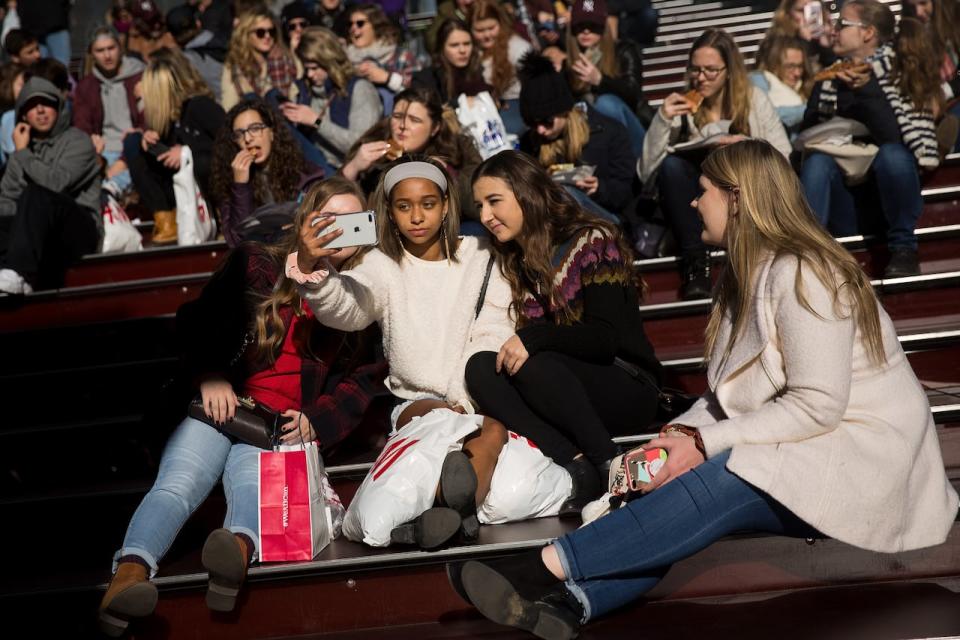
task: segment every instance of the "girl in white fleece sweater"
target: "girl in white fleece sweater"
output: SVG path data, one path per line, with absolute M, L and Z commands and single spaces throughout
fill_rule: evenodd
M 320 322 L 333 328 L 364 328 L 377 321 L 383 334 L 383 345 L 390 369 L 385 385 L 401 400 L 411 401 L 393 416 L 395 430 L 444 403 L 454 410 L 473 413 L 473 405 L 466 391 L 464 375 L 466 361 L 476 352 L 496 350 L 514 333 L 514 323 L 509 319 L 510 288 L 493 263 L 486 239 L 459 236 L 459 209 L 456 189 L 447 189 L 452 182 L 441 165 L 431 160 L 403 158 L 386 171 L 374 195 L 379 238 L 378 247 L 367 252 L 355 268 L 340 274 L 325 261 L 337 252 L 324 246 L 340 235 L 339 229 L 323 233 L 335 220 L 314 213 L 302 227 L 299 251 L 288 259 L 287 275 L 300 282 L 300 292 Z M 470 457 L 450 466 L 462 475 L 476 474 L 469 505 L 454 505 L 450 495 L 443 496 L 447 504 L 473 519 L 467 508 L 483 502 L 501 449 L 506 440 L 506 429 L 498 422 L 487 418 L 479 434 L 463 444 Z

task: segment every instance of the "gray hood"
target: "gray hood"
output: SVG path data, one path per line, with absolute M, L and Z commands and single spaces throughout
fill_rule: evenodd
M 95 64 L 91 73 L 102 83 L 107 84 L 121 83 L 145 69 L 144 63 L 132 57 L 122 56 L 119 71 L 114 77 L 110 78 L 105 77 Z
M 53 138 L 64 132 L 70 125 L 70 115 L 64 104 L 63 97 L 55 85 L 43 78 L 34 76 L 25 83 L 16 101 L 16 111 L 19 121 L 22 117 L 23 107 L 34 97 L 41 96 L 55 102 L 58 115 L 57 121 L 47 138 Z

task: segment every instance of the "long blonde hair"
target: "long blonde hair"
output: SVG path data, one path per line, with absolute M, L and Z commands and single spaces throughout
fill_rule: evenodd
M 173 123 L 179 120 L 183 105 L 188 99 L 198 96 L 214 97 L 206 82 L 202 79 L 191 63 L 180 52 L 165 48 L 161 48 L 154 53 L 142 76 L 142 92 L 144 104 L 144 117 L 147 128 L 158 132 L 161 136 L 165 135 Z
M 257 362 L 272 364 L 276 361 L 285 338 L 284 324 L 280 311 L 281 307 L 292 306 L 295 315 L 301 316 L 305 313 L 296 284 L 292 279 L 280 276 L 277 280 L 270 294 L 255 302 L 253 324 L 253 359 Z M 362 191 L 356 184 L 338 175 L 312 185 L 297 208 L 292 227 L 284 239 L 274 244 L 262 245 L 265 251 L 281 268 L 289 254 L 297 250 L 299 241 L 299 231 L 303 223 L 312 212 L 321 210 L 332 197 L 339 195 L 353 195 L 365 206 L 365 197 Z M 347 269 L 356 262 L 356 257 L 351 257 L 339 268 Z M 308 355 L 308 345 L 297 345 L 304 355 Z
M 579 108 L 574 108 L 561 116 L 567 118 L 567 125 L 564 132 L 556 139 L 541 145 L 539 151 L 539 160 L 541 165 L 546 168 L 557 163 L 574 163 L 580 158 L 583 147 L 590 141 L 590 131 L 587 117 Z
M 285 47 L 280 40 L 280 30 L 276 20 L 270 12 L 262 8 L 242 15 L 237 19 L 239 23 L 234 27 L 230 40 L 229 49 L 224 64 L 234 76 L 235 83 L 240 77 L 245 78 L 253 87 L 257 87 L 257 82 L 266 67 L 266 57 L 261 59 L 250 44 L 250 35 L 254 30 L 254 24 L 263 19 L 269 19 L 275 32 L 274 43 L 274 49 L 280 48 L 288 55 Z
M 354 75 L 354 68 L 338 38 L 333 32 L 326 28 L 317 26 L 312 26 L 305 29 L 302 34 L 300 43 L 296 51 L 297 55 L 303 63 L 309 62 L 317 64 L 325 70 L 329 76 L 338 93 L 346 96 L 349 81 Z
M 750 113 L 752 84 L 748 77 L 742 55 L 732 37 L 726 31 L 711 28 L 704 31 L 693 44 L 688 55 L 688 65 L 692 65 L 693 53 L 699 49 L 707 47 L 715 49 L 724 61 L 726 76 L 722 92 L 721 117 L 731 120 L 730 133 L 750 135 L 749 117 Z M 698 127 L 703 127 L 707 122 L 707 109 L 700 109 L 694 116 L 694 121 Z
M 730 316 L 733 327 L 724 355 L 728 355 L 747 320 L 753 300 L 751 287 L 763 259 L 770 254 L 795 256 L 799 262 L 795 286 L 796 294 L 801 305 L 813 314 L 818 315 L 805 296 L 802 284 L 802 268 L 810 268 L 822 284 L 833 292 L 834 312 L 839 316 L 852 315 L 864 338 L 871 361 L 880 366 L 885 362 L 877 299 L 869 280 L 856 261 L 817 221 L 804 196 L 800 182 L 785 158 L 767 141 L 752 139 L 722 147 L 712 152 L 701 165 L 702 174 L 718 187 L 736 195 L 730 199 L 731 213 L 728 218 L 726 232 L 728 261 L 714 295 L 715 301 L 706 332 L 706 358 L 714 354 L 718 332 L 725 314 Z

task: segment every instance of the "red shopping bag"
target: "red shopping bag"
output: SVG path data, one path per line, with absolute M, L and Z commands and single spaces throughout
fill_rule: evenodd
M 301 561 L 313 559 L 332 539 L 332 526 L 330 513 L 323 495 L 322 470 L 315 442 L 305 446 L 286 450 L 261 452 L 259 462 L 259 502 L 260 562 Z

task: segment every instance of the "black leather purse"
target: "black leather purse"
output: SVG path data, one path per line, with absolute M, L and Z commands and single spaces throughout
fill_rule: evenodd
M 238 404 L 234 418 L 218 425 L 205 413 L 201 397 L 197 396 L 190 404 L 187 412 L 189 417 L 196 419 L 216 429 L 222 433 L 254 446 L 267 450 L 271 450 L 279 444 L 281 419 L 281 415 L 260 404 L 248 397 L 238 397 Z

